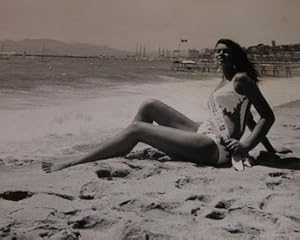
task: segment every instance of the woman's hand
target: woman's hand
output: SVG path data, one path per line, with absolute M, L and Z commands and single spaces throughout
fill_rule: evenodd
M 248 151 L 248 146 L 247 146 L 243 143 L 235 139 L 232 138 L 230 139 L 225 140 L 226 147 L 231 153 L 235 153 L 237 152 L 243 155 L 247 155 L 249 150 Z

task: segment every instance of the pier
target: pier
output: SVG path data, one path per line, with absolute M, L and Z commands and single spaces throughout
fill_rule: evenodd
M 293 76 L 296 71 L 300 71 L 300 63 L 255 63 L 256 68 L 260 76 L 284 77 L 288 78 Z M 192 72 L 202 72 L 213 73 L 218 71 L 218 67 L 216 63 L 214 62 L 205 62 L 190 60 L 174 60 L 171 66 L 171 69 L 175 71 Z

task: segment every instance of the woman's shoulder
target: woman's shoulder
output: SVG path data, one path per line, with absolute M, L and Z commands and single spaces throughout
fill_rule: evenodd
M 246 95 L 247 92 L 254 87 L 256 87 L 256 81 L 252 78 L 245 72 L 239 72 L 234 76 L 234 80 L 233 84 L 235 91 L 239 93 L 240 94 Z

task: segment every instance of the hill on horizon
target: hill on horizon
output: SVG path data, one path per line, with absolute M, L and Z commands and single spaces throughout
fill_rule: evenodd
M 76 42 L 72 43 L 69 43 L 57 40 L 49 39 L 25 39 L 21 40 L 16 40 L 18 41 L 10 40 L 0 40 L 0 52 L 15 52 L 19 54 L 27 53 L 25 54 L 33 54 L 56 55 L 61 55 L 84 56 L 98 56 L 102 55 L 107 56 L 125 56 L 131 53 L 130 52 L 122 50 L 112 48 L 108 46 L 98 45 L 89 44 Z

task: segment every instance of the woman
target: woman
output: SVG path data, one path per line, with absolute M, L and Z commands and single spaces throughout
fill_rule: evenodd
M 135 117 L 133 122 L 123 131 L 100 145 L 98 150 L 81 159 L 58 163 L 42 162 L 42 169 L 47 173 L 59 170 L 79 164 L 121 156 L 128 154 L 136 145 L 139 141 L 145 143 L 164 152 L 170 156 L 198 163 L 217 166 L 231 162 L 232 155 L 238 161 L 248 155 L 248 151 L 252 149 L 261 141 L 269 151 L 275 151 L 265 136 L 274 122 L 274 115 L 270 107 L 257 86 L 258 75 L 253 65 L 248 59 L 246 54 L 242 48 L 236 43 L 228 39 L 220 39 L 215 46 L 215 56 L 223 75 L 222 79 L 211 96 L 208 102 L 210 117 L 205 124 L 200 125 L 172 108 L 157 100 L 149 100 L 142 104 Z M 243 134 L 246 122 L 252 132 L 244 141 L 240 141 Z M 257 123 L 254 121 L 250 111 L 250 106 L 254 106 L 260 117 Z M 159 125 L 153 125 L 154 122 Z

